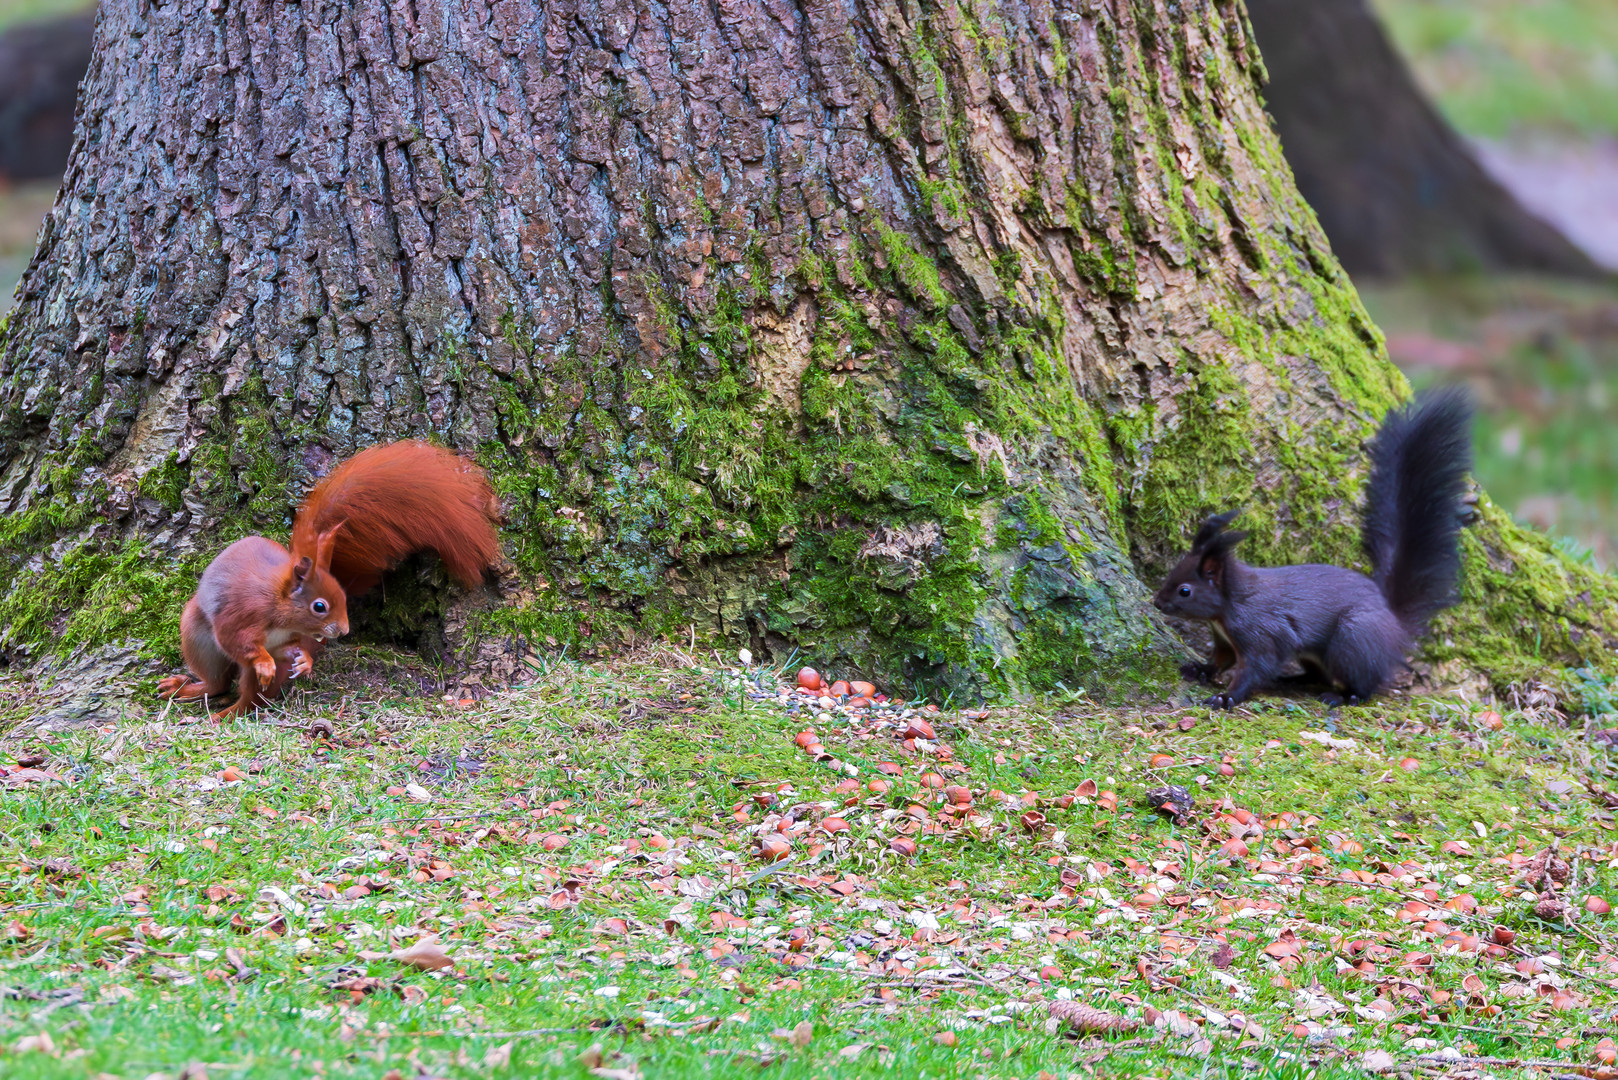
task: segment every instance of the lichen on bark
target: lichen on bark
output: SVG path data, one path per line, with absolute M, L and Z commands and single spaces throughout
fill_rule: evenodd
M 1 647 L 36 650 L 131 636 L 171 651 L 179 600 L 216 547 L 250 530 L 285 535 L 299 494 L 341 456 L 382 438 L 430 437 L 477 456 L 503 496 L 510 569 L 495 592 L 445 607 L 451 648 L 486 664 L 526 647 L 603 648 L 648 635 L 799 650 L 886 680 L 986 693 L 1084 686 L 1096 692 L 1162 681 L 1181 648 L 1149 609 L 1146 586 L 1208 510 L 1247 505 L 1257 558 L 1352 558 L 1361 442 L 1404 386 L 1291 180 L 1259 103 L 1260 69 L 1239 4 L 955 1 L 594 3 L 430 1 L 179 3 L 104 8 L 71 165 L 0 348 Z M 1480 544 L 1521 544 L 1521 535 L 1492 517 Z M 94 623 L 52 623 L 37 613 L 90 608 Z

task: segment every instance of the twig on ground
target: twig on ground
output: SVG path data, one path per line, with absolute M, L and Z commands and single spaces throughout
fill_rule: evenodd
M 522 817 L 522 812 L 514 811 L 497 811 L 472 814 L 440 813 L 432 813 L 416 817 L 402 817 L 383 819 L 356 818 L 342 822 L 340 826 L 345 828 L 357 825 L 378 825 L 404 823 L 418 823 L 437 820 L 477 820 L 498 817 Z
M 1460 1065 L 1480 1065 L 1504 1068 L 1547 1068 L 1568 1070 L 1580 1067 L 1577 1062 L 1566 1060 L 1557 1060 L 1524 1058 L 1520 1059 L 1473 1055 L 1462 1055 L 1451 1058 L 1428 1054 L 1423 1054 L 1409 1060 L 1409 1064 L 1421 1066 L 1453 1067 Z
M 1014 996 L 1008 990 L 972 973 L 969 973 L 963 978 L 946 975 L 940 975 L 932 978 L 911 980 L 909 984 L 914 986 L 961 985 L 979 985 Z M 806 965 L 793 971 L 818 971 L 868 979 L 894 980 L 892 972 L 873 972 L 833 967 L 828 965 Z
M 1087 1042 L 1085 1046 L 1102 1052 L 1087 1054 L 1078 1059 L 1078 1064 L 1092 1064 L 1105 1060 L 1109 1055 L 1120 1051 L 1136 1049 L 1160 1044 L 1166 1040 L 1167 1035 L 1161 1035 L 1151 1038 L 1143 1038 L 1114 1042 Z

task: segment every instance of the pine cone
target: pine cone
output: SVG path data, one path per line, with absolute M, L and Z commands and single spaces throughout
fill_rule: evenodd
M 1554 846 L 1544 849 L 1531 858 L 1522 870 L 1522 876 L 1532 888 L 1546 888 L 1548 883 L 1566 884 L 1571 875 L 1571 869 L 1568 863 L 1559 857 Z
M 1076 1001 L 1052 1001 L 1048 1007 L 1051 1016 L 1061 1021 L 1069 1028 L 1080 1034 L 1088 1034 L 1121 1032 L 1126 1033 L 1138 1030 L 1142 1024 L 1139 1020 L 1116 1015 Z
M 1552 896 L 1546 896 L 1538 901 L 1533 907 L 1534 914 L 1545 921 L 1556 921 L 1562 919 L 1566 915 L 1567 907 L 1563 901 Z

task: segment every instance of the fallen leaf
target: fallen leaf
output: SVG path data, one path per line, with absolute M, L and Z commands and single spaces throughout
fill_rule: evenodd
M 441 970 L 453 966 L 454 962 L 435 941 L 421 940 L 405 949 L 395 951 L 390 954 L 391 958 L 412 967 L 427 971 Z
M 55 1044 L 48 1032 L 41 1032 L 40 1034 L 21 1037 L 12 1047 L 13 1052 L 18 1053 L 40 1052 L 49 1055 L 54 1055 L 56 1051 Z
M 1379 1049 L 1368 1050 L 1361 1055 L 1359 1063 L 1361 1068 L 1366 1071 L 1376 1073 L 1391 1072 L 1395 1066 L 1395 1059 L 1389 1052 Z

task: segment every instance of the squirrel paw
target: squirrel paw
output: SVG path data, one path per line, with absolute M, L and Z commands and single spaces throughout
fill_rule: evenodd
M 294 679 L 312 674 L 313 666 L 313 657 L 306 653 L 300 647 L 292 646 L 285 652 L 284 657 L 290 666 L 289 678 Z
M 1344 695 L 1333 692 L 1329 692 L 1322 695 L 1320 700 L 1330 708 L 1334 708 L 1345 705 L 1352 706 L 1360 704 L 1362 699 L 1358 696 L 1351 693 Z
M 1237 701 L 1227 692 L 1223 692 L 1212 695 L 1205 703 L 1210 708 L 1227 710 L 1235 708 Z
M 184 676 L 169 676 L 160 680 L 157 688 L 159 695 L 165 698 L 173 698 L 189 680 Z
M 267 652 L 253 661 L 252 666 L 255 673 L 261 684 L 267 686 L 274 683 L 276 675 L 276 665 L 274 660 Z
M 1203 684 L 1207 684 L 1211 682 L 1216 672 L 1214 665 L 1206 662 L 1187 662 L 1180 665 L 1180 672 L 1185 679 Z

